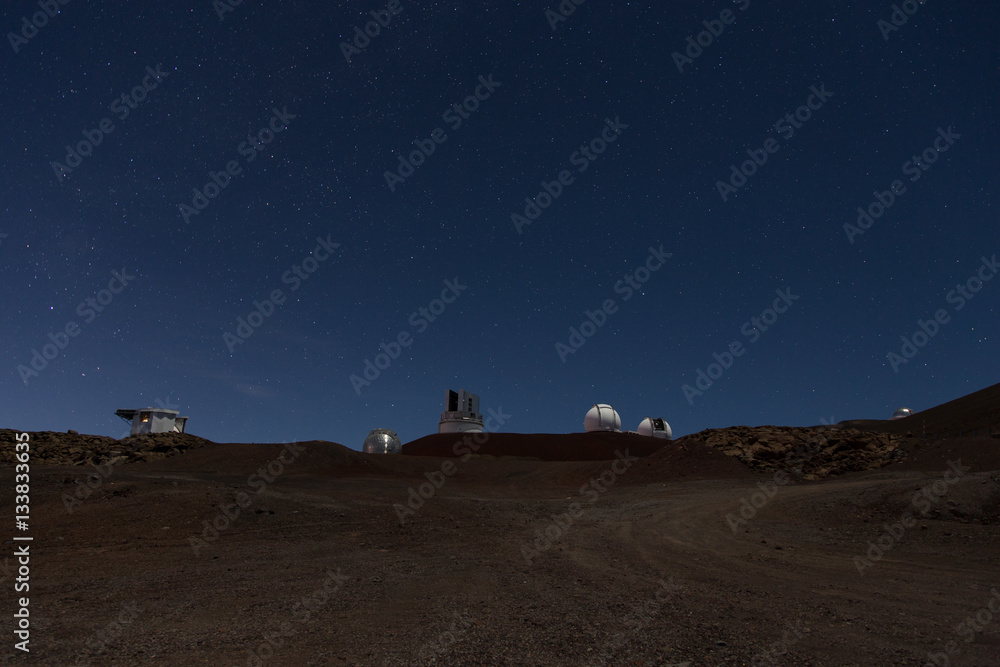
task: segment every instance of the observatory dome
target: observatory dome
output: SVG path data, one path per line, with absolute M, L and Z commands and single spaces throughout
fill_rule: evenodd
M 913 411 L 911 409 L 904 407 L 896 409 L 891 419 L 892 420 L 896 420 L 904 418 L 912 415 Z
M 364 442 L 362 452 L 372 454 L 401 454 L 401 442 L 397 434 L 393 430 L 382 428 L 376 428 L 371 431 Z
M 619 414 L 608 404 L 595 404 L 588 412 L 585 417 L 584 426 L 586 432 L 605 431 L 610 431 L 619 432 L 621 428 L 621 419 Z
M 646 436 L 650 436 L 655 438 L 672 439 L 672 431 L 668 423 L 661 418 L 656 418 L 646 417 L 639 425 L 637 429 L 638 434 Z

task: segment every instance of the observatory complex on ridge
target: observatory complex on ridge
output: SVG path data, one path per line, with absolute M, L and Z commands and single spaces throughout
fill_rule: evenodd
M 480 410 L 480 396 L 463 389 L 458 391 L 446 390 L 445 394 L 444 409 L 440 416 L 438 434 L 464 434 L 484 432 L 484 417 Z M 610 404 L 594 404 L 584 417 L 584 432 L 608 432 L 621 433 L 621 416 Z M 384 428 L 376 428 L 369 433 L 362 446 L 363 453 L 376 454 L 402 454 L 402 445 L 399 437 L 394 431 Z M 672 431 L 670 425 L 662 418 L 645 417 L 640 423 L 636 431 L 626 431 L 630 434 L 668 440 L 672 439 Z
M 585 416 L 584 423 L 585 432 L 598 432 L 602 431 L 615 432 L 621 432 L 621 418 L 617 411 L 609 404 L 594 404 Z M 657 438 L 672 439 L 672 431 L 668 423 L 662 418 L 645 417 L 636 430 L 628 432 L 640 435 Z

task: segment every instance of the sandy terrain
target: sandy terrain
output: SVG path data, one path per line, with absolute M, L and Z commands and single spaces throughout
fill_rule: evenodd
M 328 442 L 262 445 L 200 443 L 145 462 L 124 454 L 104 467 L 36 464 L 32 466 L 30 656 L 12 650 L 11 615 L 3 653 L 11 664 L 454 665 L 922 665 L 926 664 L 1000 665 L 1000 440 L 988 437 L 893 441 L 900 451 L 887 466 L 809 481 L 794 471 L 746 463 L 694 437 L 672 442 L 640 459 L 622 451 L 639 436 L 604 434 L 579 446 L 621 452 L 610 460 L 544 461 L 524 456 L 367 456 Z M 3 564 L 5 610 L 14 610 L 15 543 L 7 538 Z M 510 436 L 507 444 L 531 437 L 536 452 L 544 453 L 546 436 Z M 13 518 L 13 492 L 5 492 L 0 507 Z M 13 466 L 3 464 L 4 488 L 13 489 Z M 553 438 L 553 452 L 569 441 Z M 93 490 L 83 491 L 88 471 Z

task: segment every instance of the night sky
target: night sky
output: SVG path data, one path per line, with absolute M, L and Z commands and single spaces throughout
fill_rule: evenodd
M 214 2 L 127 3 L 67 2 L 50 18 L 36 1 L 4 2 L 1 45 L 0 276 L 2 295 L 0 427 L 123 436 L 129 428 L 113 411 L 162 404 L 190 417 L 188 432 L 222 442 L 331 440 L 358 449 L 372 427 L 394 428 L 405 442 L 436 431 L 446 389 L 468 389 L 505 418 L 504 432 L 579 432 L 592 403 L 614 404 L 628 430 L 647 416 L 667 418 L 676 435 L 739 424 L 809 425 L 852 418 L 886 418 L 900 405 L 922 410 L 998 382 L 999 225 L 1000 18 L 991 3 L 841 2 L 562 2 L 497 2 Z

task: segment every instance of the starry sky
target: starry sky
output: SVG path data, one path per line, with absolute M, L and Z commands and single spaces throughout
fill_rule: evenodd
M 471 390 L 515 432 L 576 432 L 592 403 L 611 403 L 631 430 L 646 416 L 666 418 L 677 435 L 738 424 L 808 425 L 854 418 L 886 418 L 899 406 L 924 409 L 998 382 L 998 225 L 1000 16 L 986 3 L 908 3 L 909 15 L 885 2 L 562 2 L 539 2 L 280 1 L 134 3 L 70 2 L 49 18 L 36 1 L 12 0 L 2 10 L 0 174 L 0 371 L 0 427 L 123 436 L 128 428 L 114 410 L 160 405 L 189 416 L 188 431 L 222 443 L 326 439 L 359 449 L 370 428 L 393 428 L 405 442 L 436 431 L 446 389 Z

